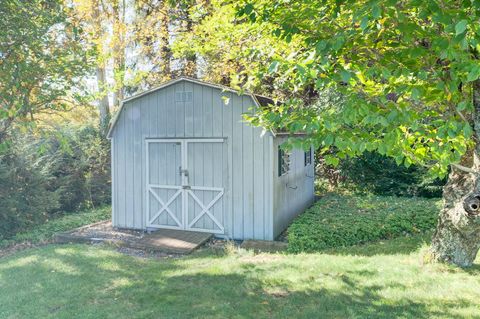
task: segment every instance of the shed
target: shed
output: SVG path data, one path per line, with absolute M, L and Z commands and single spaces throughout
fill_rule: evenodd
M 295 216 L 305 210 L 314 201 L 314 175 L 313 150 L 294 149 L 290 152 L 283 151 L 279 146 L 286 140 L 285 136 L 268 132 L 244 122 L 242 115 L 252 107 L 264 107 L 273 100 L 251 94 L 240 94 L 233 89 L 193 79 L 182 77 L 168 82 L 143 93 L 125 99 L 111 126 L 108 136 L 111 140 L 112 176 L 112 222 L 115 227 L 147 230 L 163 228 L 210 232 L 221 238 L 273 240 L 284 230 Z

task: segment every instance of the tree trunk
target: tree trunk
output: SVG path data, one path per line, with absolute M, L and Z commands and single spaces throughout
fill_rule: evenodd
M 195 53 L 190 54 L 192 55 L 187 56 L 185 65 L 183 74 L 189 77 L 196 78 L 198 73 L 197 66 L 197 57 Z M 193 31 L 194 24 L 192 19 L 189 14 L 189 10 L 186 10 L 186 13 L 185 32 L 189 33 Z
M 463 172 L 453 168 L 448 181 L 444 188 L 444 205 L 439 217 L 438 225 L 432 240 L 431 253 L 434 260 L 444 262 L 452 263 L 462 267 L 468 267 L 472 265 L 475 259 L 480 246 L 480 191 L 479 178 L 473 174 Z
M 117 0 L 113 2 L 112 8 L 113 22 L 112 20 L 113 28 L 113 51 L 114 75 L 115 89 L 113 93 L 113 107 L 118 108 L 123 98 L 124 73 L 125 71 L 125 40 L 126 35 L 125 16 L 126 5 L 125 1 Z
M 110 117 L 110 112 L 108 96 L 105 90 L 106 86 L 106 81 L 105 68 L 100 66 L 96 70 L 97 83 L 98 89 L 101 95 L 101 96 L 98 102 L 99 116 L 100 114 L 99 123 L 101 133 L 105 136 L 107 134 Z
M 104 63 L 99 61 L 96 70 L 96 77 L 99 96 L 98 102 L 99 118 L 99 123 L 100 133 L 104 136 L 106 136 L 110 119 L 110 107 L 109 103 L 107 86 L 106 77 L 106 72 Z M 101 17 L 101 10 L 99 1 L 92 1 L 91 5 L 92 5 L 91 11 L 92 13 L 91 19 L 95 29 L 96 35 L 96 41 L 100 42 L 104 35 L 104 31 L 102 26 Z
M 433 260 L 444 262 L 452 263 L 462 267 L 468 267 L 472 265 L 480 248 L 480 127 L 480 81 L 476 80 L 473 85 L 473 96 L 474 112 L 472 118 L 474 130 L 474 140 L 476 145 L 470 152 L 465 155 L 460 164 L 461 166 L 453 166 L 447 183 L 444 188 L 444 205 L 439 217 L 439 221 L 432 240 L 431 253 Z
M 172 58 L 172 54 L 169 41 L 170 36 L 169 27 L 170 22 L 169 19 L 168 12 L 160 14 L 160 34 L 159 38 L 161 45 L 160 55 L 161 61 L 162 67 L 161 65 L 162 79 L 171 79 L 171 66 L 170 66 Z M 165 11 L 169 9 L 165 7 Z

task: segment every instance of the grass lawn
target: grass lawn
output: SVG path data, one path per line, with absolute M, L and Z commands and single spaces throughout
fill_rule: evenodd
M 442 265 L 422 265 L 419 250 L 429 236 L 418 235 L 411 237 L 394 239 L 369 245 L 328 250 L 322 253 L 292 255 L 272 254 L 255 254 L 237 249 L 228 254 L 219 254 L 206 248 L 190 256 L 181 258 L 143 259 L 122 254 L 106 246 L 72 245 L 50 245 L 22 251 L 0 260 L 0 318 L 392 318 L 396 317 L 407 318 L 480 318 L 480 267 L 478 263 L 469 271 Z

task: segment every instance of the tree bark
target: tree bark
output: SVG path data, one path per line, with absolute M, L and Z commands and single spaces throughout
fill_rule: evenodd
M 161 67 L 162 77 L 166 79 L 171 79 L 171 66 L 172 54 L 169 41 L 170 36 L 169 27 L 170 22 L 169 19 L 168 12 L 165 12 L 160 15 L 160 34 L 159 38 L 161 45 L 160 55 L 161 61 Z
M 480 181 L 478 177 L 473 174 L 462 172 L 455 168 L 453 168 L 448 181 L 444 188 L 444 205 L 439 217 L 438 224 L 432 240 L 431 252 L 432 258 L 436 261 L 451 263 L 455 264 L 461 267 L 468 267 L 472 265 L 480 248 Z
M 99 120 L 99 124 L 100 132 L 102 136 L 106 136 L 110 119 L 110 107 L 109 103 L 107 86 L 106 75 L 106 71 L 104 63 L 99 61 L 96 70 L 96 77 L 99 96 L 98 102 Z M 102 26 L 101 18 L 101 14 L 102 10 L 99 1 L 96 0 L 91 2 L 92 8 L 91 6 L 92 13 L 91 17 L 93 26 L 96 33 L 96 41 L 100 43 L 102 41 L 104 34 L 104 30 Z
M 472 117 L 475 147 L 463 157 L 460 168 L 453 166 L 443 193 L 444 205 L 439 217 L 438 224 L 432 240 L 432 245 L 430 251 L 432 259 L 436 261 L 446 262 L 455 264 L 461 267 L 470 267 L 473 263 L 480 248 L 480 127 L 480 81 L 475 81 L 473 85 L 473 96 L 474 112 Z M 467 169 L 461 170 L 462 167 Z
M 106 82 L 105 67 L 99 66 L 96 70 L 97 83 L 98 89 L 101 95 L 98 102 L 99 117 L 99 122 L 101 134 L 105 136 L 107 134 L 110 117 L 110 110 L 108 96 L 105 90 L 106 86 Z
M 125 15 L 126 5 L 125 0 L 121 1 L 115 0 L 112 6 L 113 14 L 113 19 L 112 23 L 113 27 L 113 51 L 114 73 L 115 89 L 113 93 L 113 107 L 118 108 L 123 98 L 124 73 L 125 71 L 125 40 L 126 42 Z
M 183 72 L 186 76 L 194 78 L 197 78 L 197 72 L 198 74 L 197 65 L 197 57 L 195 53 L 190 54 L 192 55 L 187 56 Z M 183 32 L 190 33 L 193 31 L 194 23 L 190 15 L 188 8 L 185 13 L 185 31 Z

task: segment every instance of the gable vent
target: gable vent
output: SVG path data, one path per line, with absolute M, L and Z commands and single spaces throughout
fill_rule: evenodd
M 176 92 L 175 97 L 175 102 L 191 102 L 193 98 L 193 93 L 191 92 L 186 91 L 182 92 Z

